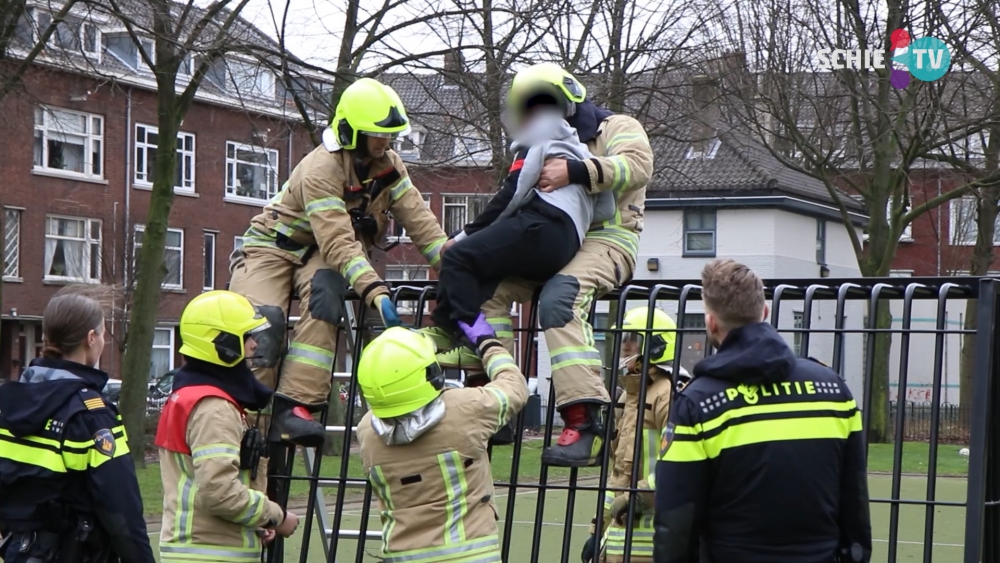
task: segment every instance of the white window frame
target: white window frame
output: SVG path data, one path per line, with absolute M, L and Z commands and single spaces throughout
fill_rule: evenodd
M 483 136 L 481 131 L 473 127 L 467 127 L 460 130 L 454 139 L 453 148 L 455 158 L 479 164 L 490 163 L 492 159 L 492 146 L 489 138 Z
M 450 235 L 451 233 L 460 229 L 475 219 L 475 216 L 470 216 L 469 207 L 470 198 L 480 198 L 484 199 L 483 210 L 492 196 L 487 194 L 467 193 L 459 193 L 457 194 L 442 194 L 442 207 L 441 224 L 446 234 Z M 447 211 L 449 207 L 463 207 L 465 219 L 462 224 L 449 231 L 447 227 L 447 222 L 448 216 Z M 463 198 L 462 202 L 453 201 L 449 201 L 450 198 Z
M 914 240 L 912 236 L 912 222 L 901 231 L 899 242 L 913 242 Z M 887 203 L 886 214 L 887 220 L 891 226 L 892 207 L 893 203 L 891 199 Z M 904 210 L 904 214 L 909 212 L 909 206 Z
M 385 280 L 393 282 L 418 281 L 429 281 L 429 266 L 401 264 L 391 264 L 386 266 L 386 271 Z M 417 300 L 401 300 L 397 302 L 397 312 L 401 315 L 416 315 L 416 310 Z M 429 299 L 424 302 L 424 314 L 429 314 Z M 401 278 L 398 278 L 390 276 L 390 271 L 401 272 Z M 415 275 L 420 275 L 424 277 L 415 277 Z
M 689 208 L 683 210 L 682 219 L 682 229 L 683 236 L 682 245 L 682 257 L 711 257 L 715 256 L 718 250 L 718 214 L 716 209 L 708 208 Z M 710 213 L 714 218 L 714 229 L 688 229 L 687 218 L 689 214 L 706 214 Z M 712 246 L 711 250 L 690 250 L 688 244 L 688 234 L 705 234 L 707 233 L 712 235 Z
M 721 140 L 715 138 L 705 142 L 709 143 L 704 152 L 695 150 L 693 145 L 689 148 L 685 156 L 685 159 L 690 160 L 698 159 L 711 160 L 715 158 L 721 145 Z
M 387 231 L 388 234 L 386 238 L 387 242 L 391 243 L 395 242 L 404 243 L 410 243 L 412 242 L 411 238 L 407 235 L 405 228 L 402 227 L 390 213 L 390 220 Z M 426 207 L 430 210 L 431 204 L 431 194 L 427 193 L 421 193 Z M 400 233 L 399 235 L 394 234 L 398 229 Z
M 417 160 L 420 158 L 420 146 L 425 137 L 423 132 L 412 129 L 410 133 L 399 137 L 392 142 L 392 149 L 402 158 Z M 413 150 L 403 150 L 403 141 L 408 141 L 413 145 Z
M 154 338 L 153 342 L 155 343 L 155 331 L 169 331 L 170 339 L 168 354 L 168 368 L 166 373 L 174 369 L 175 365 L 175 357 L 176 331 L 174 326 L 158 326 L 154 327 Z M 165 350 L 169 346 L 152 344 L 152 350 Z M 152 377 L 150 374 L 150 381 L 152 381 Z M 151 360 L 151 369 L 153 365 Z
M 951 246 L 975 246 L 978 234 L 978 225 L 976 221 L 976 206 L 977 198 L 973 196 L 965 196 L 949 201 L 949 218 L 948 241 Z M 994 246 L 1000 246 L 1000 216 L 996 222 L 994 233 Z M 967 220 L 968 224 L 964 233 L 956 233 L 956 228 L 964 221 L 960 215 L 968 214 Z
M 258 62 L 237 58 L 230 58 L 225 61 L 226 73 L 226 89 L 238 95 L 262 99 L 273 99 L 276 94 L 276 79 L 275 74 Z M 268 77 L 265 84 L 261 84 L 261 77 Z M 234 72 L 234 69 L 238 69 L 240 73 Z
M 20 251 L 21 222 L 23 210 L 19 208 L 3 207 L 3 242 L 0 248 L 2 252 L 3 264 L 2 278 L 6 281 L 21 281 L 19 265 Z
M 193 133 L 178 132 L 177 139 L 177 157 L 180 168 L 181 177 L 175 179 L 174 192 L 191 194 L 195 192 L 196 180 L 196 137 Z M 156 153 L 158 144 L 150 144 L 147 140 L 140 141 L 139 131 L 142 130 L 144 139 L 148 139 L 148 135 L 153 134 L 159 136 L 158 127 L 141 123 L 136 123 L 134 147 L 134 186 L 152 188 L 152 183 L 151 179 L 144 170 L 140 170 L 140 154 L 144 153 L 142 160 L 143 166 L 148 166 L 148 152 Z M 190 181 L 183 178 L 186 167 L 190 172 Z M 191 140 L 191 150 L 185 148 L 185 140 Z
M 59 281 L 89 283 L 100 283 L 100 262 L 102 258 L 102 250 L 103 228 L 102 221 L 98 219 L 51 214 L 47 214 L 44 235 L 44 239 L 67 240 L 85 243 L 86 251 L 83 258 L 84 262 L 84 271 L 88 272 L 87 277 L 81 278 L 69 276 L 50 275 L 48 271 L 50 266 L 43 266 L 45 270 L 43 280 L 48 281 Z M 68 237 L 49 233 L 50 220 L 82 221 L 84 225 L 84 234 L 83 238 Z M 98 271 L 98 278 L 90 277 L 94 267 L 92 262 L 93 254 L 93 248 L 96 244 L 97 249 Z M 96 224 L 101 237 L 95 240 L 91 237 L 92 227 Z
M 225 190 L 224 201 L 228 201 L 263 206 L 278 193 L 278 150 L 270 149 L 227 140 L 225 158 L 226 165 L 225 172 Z M 269 186 L 267 195 L 264 199 L 248 196 L 236 195 L 236 184 L 239 180 L 236 177 L 239 163 L 255 166 L 260 166 L 260 164 L 240 160 L 238 156 L 240 150 L 266 154 L 269 162 Z M 233 157 L 228 156 L 231 147 L 233 152 Z
M 218 233 L 210 231 L 203 231 L 203 291 L 210 291 L 215 289 L 216 281 L 217 243 Z M 209 260 L 208 252 L 209 246 L 209 240 L 211 249 L 211 260 Z M 209 283 L 204 282 L 208 279 Z
M 104 136 L 105 124 L 103 115 L 87 113 L 51 106 L 40 105 L 35 107 L 34 124 L 33 129 L 36 135 L 40 132 L 42 136 L 41 164 L 36 163 L 33 156 L 33 170 L 48 173 L 83 178 L 103 180 L 105 171 L 104 162 L 104 151 L 105 147 Z M 90 171 L 80 172 L 58 168 L 51 168 L 47 165 L 49 158 L 49 148 L 48 143 L 51 136 L 55 136 L 60 134 L 72 135 L 84 138 L 84 169 Z M 59 133 L 58 124 L 52 124 L 54 112 L 64 113 L 70 116 L 86 118 L 86 129 L 84 133 Z M 93 159 L 95 143 L 99 143 L 98 160 L 99 173 L 93 173 L 94 164 Z M 101 128 L 99 133 L 93 133 L 96 128 Z M 38 123 L 40 114 L 43 123 Z
M 828 262 L 827 252 L 828 248 L 828 227 L 826 219 L 817 219 L 816 248 L 816 260 L 817 264 L 825 266 Z
M 171 246 L 165 242 L 164 255 L 164 262 L 166 262 L 167 252 L 176 251 L 180 252 L 179 267 L 179 284 L 168 283 L 165 278 L 161 285 L 161 289 L 176 290 L 183 290 L 184 286 L 184 249 L 185 243 L 184 230 L 177 228 L 168 228 L 167 233 L 174 232 L 180 234 L 180 241 L 179 246 Z M 131 269 L 133 276 L 137 268 L 137 259 L 142 243 L 138 242 L 138 237 L 133 236 L 132 254 L 132 260 L 133 266 Z M 137 223 L 134 227 L 134 234 L 144 233 L 145 225 Z
M 146 65 L 139 50 L 142 49 L 146 52 L 149 58 L 155 66 L 156 62 L 155 39 L 144 37 L 139 37 L 139 46 L 136 46 L 136 61 L 135 68 L 139 69 Z M 149 49 L 143 49 L 147 44 Z M 147 66 L 147 70 L 152 71 L 152 69 Z

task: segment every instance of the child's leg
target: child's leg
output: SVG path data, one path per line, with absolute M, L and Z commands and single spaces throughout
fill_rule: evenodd
M 472 323 L 478 315 L 481 307 L 499 281 L 507 277 L 521 277 L 544 280 L 554 275 L 572 258 L 579 246 L 575 228 L 568 217 L 563 218 L 557 209 L 550 215 L 528 207 L 512 217 L 499 221 L 452 246 L 443 256 L 439 285 L 443 287 L 451 309 L 451 319 Z

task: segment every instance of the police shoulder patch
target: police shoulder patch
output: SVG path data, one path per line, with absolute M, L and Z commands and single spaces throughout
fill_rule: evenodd
M 109 457 L 113 457 L 116 449 L 116 445 L 115 438 L 111 430 L 107 429 L 101 429 L 96 432 L 94 436 L 95 449 L 101 453 Z
M 661 436 L 659 458 L 662 459 L 673 440 L 675 424 L 669 422 L 662 432 Z

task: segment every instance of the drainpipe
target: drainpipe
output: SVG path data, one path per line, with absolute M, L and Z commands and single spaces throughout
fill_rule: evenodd
M 936 211 L 937 217 L 937 230 L 939 239 L 937 244 L 936 255 L 936 260 L 937 264 L 936 269 L 936 274 L 939 278 L 941 275 L 942 250 L 941 248 L 947 239 L 942 230 L 942 216 L 943 206 L 939 206 Z M 937 196 L 940 197 L 942 193 L 940 173 L 938 174 L 937 183 Z
M 125 187 L 123 225 L 123 281 L 128 280 L 128 263 L 129 255 L 128 246 L 130 226 L 130 200 L 132 185 L 131 162 L 132 100 L 132 87 L 128 86 L 126 90 L 125 142 Z M 128 334 L 124 329 L 129 311 L 127 297 L 122 307 L 124 315 L 122 321 L 123 333 Z

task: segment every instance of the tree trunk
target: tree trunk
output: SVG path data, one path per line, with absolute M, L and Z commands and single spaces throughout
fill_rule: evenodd
M 179 120 L 174 111 L 176 97 L 172 88 L 159 88 L 158 114 L 158 141 L 152 191 L 142 243 L 136 258 L 135 287 L 128 327 L 128 345 L 123 359 L 120 410 L 129 438 L 129 447 L 136 464 L 144 467 L 145 437 L 145 403 L 148 387 L 154 331 L 157 320 L 162 282 L 167 272 L 164 260 L 166 231 L 174 194 L 173 190 L 176 164 L 176 146 Z
M 869 443 L 889 443 L 891 439 L 891 431 L 889 421 L 889 370 L 892 345 L 892 334 L 888 332 L 880 332 L 875 335 L 873 364 L 870 372 L 864 375 L 871 380 L 871 396 L 869 401 L 871 416 L 867 432 Z M 865 260 L 858 262 L 863 277 L 887 277 L 895 253 L 896 245 L 889 242 L 894 235 L 898 241 L 898 232 L 901 228 L 895 229 L 883 219 L 873 218 L 869 242 L 868 255 Z M 876 314 L 876 330 L 889 330 L 892 325 L 892 316 L 889 300 L 882 299 L 879 304 Z M 871 208 L 876 208 L 879 204 L 873 203 Z M 869 315 L 874 314 L 869 309 Z

